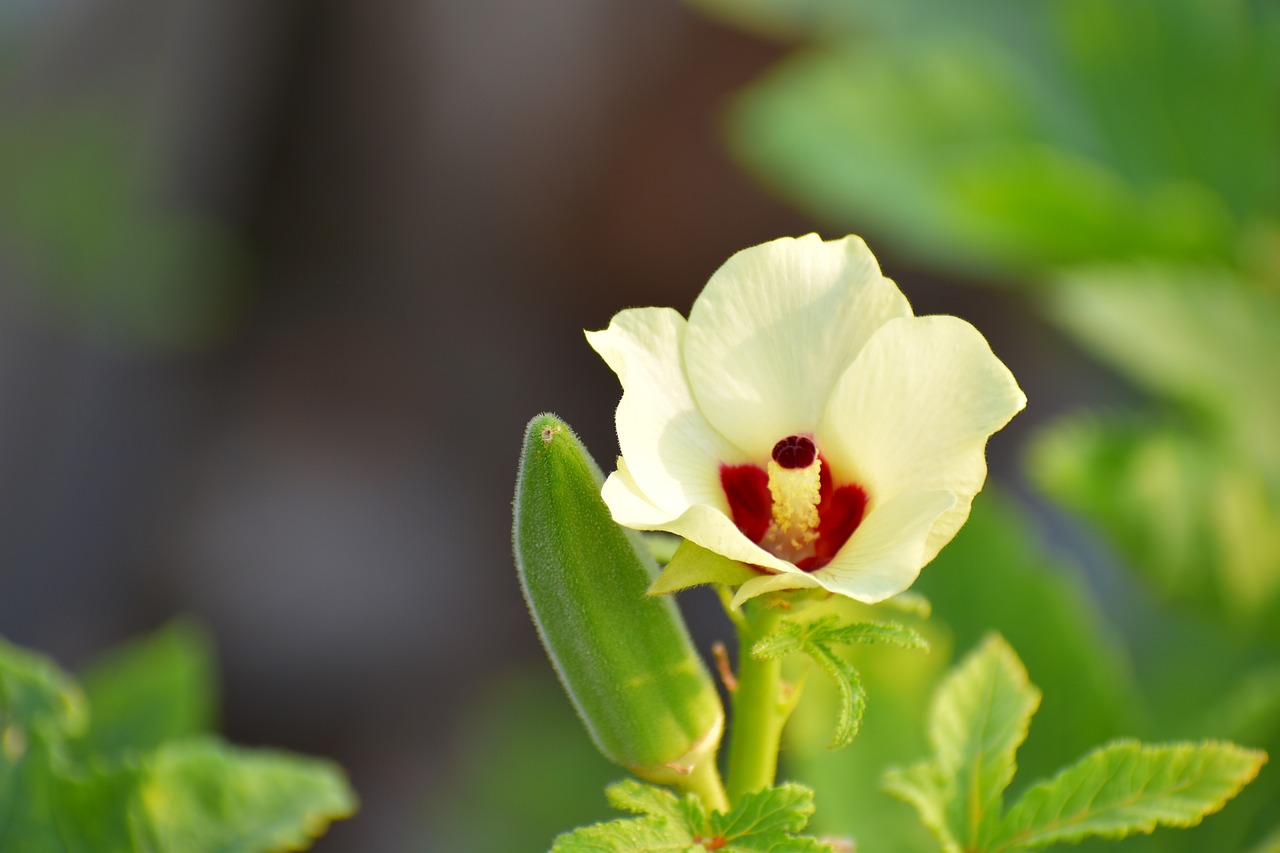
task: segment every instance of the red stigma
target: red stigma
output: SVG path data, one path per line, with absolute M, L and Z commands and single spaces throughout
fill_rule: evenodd
M 772 459 L 782 467 L 788 469 L 797 469 L 808 468 L 813 462 L 817 455 L 816 446 L 810 438 L 798 435 L 793 435 L 779 441 L 772 450 Z

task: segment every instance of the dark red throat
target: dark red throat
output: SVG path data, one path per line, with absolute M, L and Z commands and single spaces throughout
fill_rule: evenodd
M 821 568 L 830 562 L 859 526 L 866 511 L 867 493 L 856 483 L 835 487 L 826 460 L 822 459 L 820 474 L 820 500 L 818 507 L 819 522 L 814 554 L 796 564 L 801 570 L 812 571 Z M 768 488 L 768 473 L 757 465 L 722 465 L 720 469 L 721 482 L 729 505 L 733 522 L 748 539 L 757 544 L 765 537 L 772 519 L 772 498 Z M 778 452 L 775 447 L 775 460 L 785 467 L 808 467 L 804 466 L 788 466 L 776 459 Z M 812 442 L 800 436 L 812 446 Z

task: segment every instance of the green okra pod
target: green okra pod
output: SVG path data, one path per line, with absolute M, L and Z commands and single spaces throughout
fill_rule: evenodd
M 658 568 L 638 534 L 615 524 L 600 496 L 603 474 L 568 425 L 551 414 L 535 417 L 527 427 L 515 498 L 514 550 L 520 580 L 533 620 L 560 679 L 598 748 L 608 759 L 647 780 L 690 787 L 703 793 L 720 788 L 714 762 L 725 717 L 712 678 L 696 651 L 677 608 L 669 598 L 644 596 Z

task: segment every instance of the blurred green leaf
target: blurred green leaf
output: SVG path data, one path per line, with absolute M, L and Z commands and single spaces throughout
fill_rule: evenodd
M 47 727 L 58 736 L 72 736 L 81 733 L 88 723 L 88 710 L 83 692 L 72 678 L 47 658 L 20 648 L 0 638 L 0 737 L 24 739 L 24 731 L 40 726 Z
M 1172 427 L 1085 418 L 1064 421 L 1041 433 L 1030 452 L 1030 470 L 1048 494 L 1100 527 L 1130 564 L 1169 599 L 1217 614 L 1221 627 L 1248 634 L 1259 628 L 1276 635 L 1273 613 L 1280 597 L 1280 508 L 1258 466 L 1196 433 Z
M 1205 716 L 1203 732 L 1207 736 L 1225 737 L 1247 744 L 1272 744 L 1280 742 L 1280 664 L 1252 671 L 1239 679 L 1225 694 L 1221 695 Z
M 193 723 L 191 714 L 157 713 L 141 704 L 147 697 L 181 709 L 167 693 L 173 674 L 208 666 L 208 651 L 191 629 L 179 625 L 120 654 L 98 671 L 94 696 L 107 696 L 112 715 L 106 729 L 85 731 L 91 716 L 83 694 L 73 680 L 45 658 L 0 641 L 0 850 L 30 853 L 145 853 L 158 850 L 191 853 L 249 853 L 303 849 L 334 820 L 351 815 L 356 800 L 340 770 L 329 762 L 272 752 L 235 749 L 212 738 L 168 740 L 151 749 L 140 748 Z M 152 680 L 139 670 L 148 662 L 159 668 Z M 165 731 L 146 733 L 142 728 L 152 720 Z M 130 710 L 142 713 L 139 720 L 128 719 Z M 104 743 L 110 754 L 92 749 Z
M 1262 841 L 1254 847 L 1250 848 L 1249 853 L 1280 853 L 1280 827 L 1278 827 Z
M 85 744 L 89 751 L 113 756 L 125 751 L 149 749 L 169 740 L 210 732 L 216 713 L 216 673 L 210 641 L 204 632 L 189 622 L 175 622 L 154 634 L 121 648 L 84 671 L 80 677 L 93 712 Z
M 423 849 L 468 853 L 545 853 L 553 837 L 567 827 L 588 824 L 607 817 L 608 811 L 599 791 L 618 773 L 598 752 L 583 732 L 581 723 L 550 672 L 514 672 L 496 680 L 470 702 L 459 716 L 459 731 L 451 739 L 455 754 L 446 777 L 431 795 L 425 819 L 431 832 Z
M 1128 183 L 1142 190 L 1171 185 L 1197 186 L 1218 196 L 1238 227 L 1259 217 L 1275 217 L 1280 203 L 1280 100 L 1280 11 L 1274 3 L 1247 0 L 1059 0 L 1045 6 L 1061 44 L 1061 62 L 1097 145 Z
M 156 849 L 205 853 L 250 853 L 306 849 L 313 839 L 323 834 L 331 821 L 348 817 L 356 810 L 356 800 L 341 770 L 330 762 L 264 750 L 237 749 L 208 738 L 166 743 L 144 760 L 139 793 L 139 811 L 148 824 Z
M 800 53 L 750 88 L 733 111 L 729 125 L 732 144 L 748 166 L 776 191 L 839 227 L 878 232 L 908 249 L 955 266 L 1019 277 L 1039 276 L 1059 265 L 1146 255 L 1182 260 L 1235 259 L 1238 236 L 1249 224 L 1280 219 L 1280 60 L 1280 13 L 1264 4 L 1194 0 L 1134 0 L 1126 3 L 1068 0 L 1038 4 L 850 3 L 702 0 L 738 19 L 796 30 L 812 29 L 819 46 Z
M 1053 94 L 1037 84 L 1017 58 L 990 41 L 949 39 L 930 44 L 884 44 L 810 51 L 786 63 L 749 89 L 730 116 L 732 143 L 745 162 L 769 186 L 833 224 L 882 233 L 905 248 L 947 264 L 1016 275 L 1040 273 L 1055 265 L 1144 254 L 1189 258 L 1224 257 L 1232 251 L 1231 224 L 1219 199 L 1192 184 L 1170 183 L 1139 190 L 1091 149 L 1059 143 L 1057 127 L 1073 125 L 1074 119 L 1055 111 Z
M 39 853 L 130 853 L 151 848 L 135 845 L 132 813 L 138 776 L 135 768 L 72 768 L 61 753 L 60 739 L 45 726 L 26 730 L 19 739 L 9 730 L 0 763 L 0 849 Z
M 1275 488 L 1280 488 L 1280 394 L 1276 393 L 1276 365 L 1280 363 L 1280 291 L 1251 283 L 1224 269 L 1131 266 L 1078 268 L 1060 276 L 1050 303 L 1051 316 L 1094 353 L 1149 390 L 1190 407 L 1227 438 L 1241 445 L 1246 455 L 1266 467 Z

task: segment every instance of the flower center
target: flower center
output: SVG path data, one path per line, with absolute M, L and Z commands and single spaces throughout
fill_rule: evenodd
M 790 436 L 776 444 L 767 468 L 768 486 L 771 497 L 771 521 L 761 544 L 776 555 L 797 564 L 805 558 L 813 555 L 813 545 L 818 536 L 817 530 L 820 520 L 818 506 L 821 501 L 820 473 L 823 466 L 812 440 L 801 436 Z
M 794 435 L 780 440 L 774 447 L 766 470 L 751 464 L 721 467 L 721 480 L 735 525 L 750 539 L 772 553 L 806 571 L 818 569 L 830 562 L 861 522 L 867 503 L 866 491 L 854 483 L 835 487 L 832 473 L 810 436 Z

